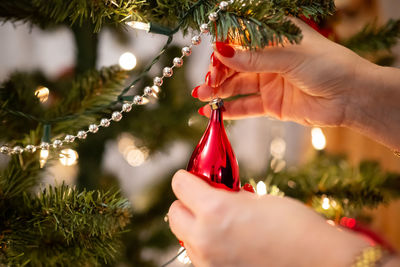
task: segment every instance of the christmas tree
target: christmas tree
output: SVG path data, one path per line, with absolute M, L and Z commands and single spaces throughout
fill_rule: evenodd
M 103 173 L 101 166 L 106 141 L 115 139 L 122 131 L 132 133 L 151 154 L 164 149 L 174 140 L 182 140 L 194 145 L 203 131 L 205 120 L 189 128 L 187 122 L 201 103 L 194 103 L 187 91 L 184 61 L 201 41 L 201 36 L 208 33 L 216 40 L 229 40 L 250 49 L 261 49 L 273 43 L 285 45 L 300 43 L 302 38 L 301 31 L 289 18 L 294 16 L 313 22 L 318 30 L 335 12 L 334 2 L 329 0 L 309 1 L 219 1 L 203 0 L 170 1 L 112 0 L 96 1 L 81 0 L 67 1 L 7 1 L 0 2 L 0 18 L 3 22 L 24 23 L 49 31 L 61 27 L 69 29 L 73 34 L 77 49 L 75 66 L 72 72 L 57 79 L 46 77 L 41 71 L 29 72 L 15 71 L 0 87 L 1 104 L 0 109 L 2 140 L 1 152 L 9 158 L 0 175 L 0 263 L 11 266 L 30 266 L 111 265 L 118 261 L 135 266 L 154 266 L 155 262 L 142 256 L 145 248 L 164 250 L 177 243 L 162 219 L 173 199 L 168 178 L 173 174 L 167 173 L 161 183 L 154 185 L 147 209 L 140 211 L 132 210 L 129 201 L 119 193 L 117 180 Z M 295 170 L 282 170 L 279 156 L 273 156 L 263 183 L 254 186 L 273 194 L 284 194 L 304 201 L 328 218 L 340 223 L 343 216 L 357 217 L 365 206 L 373 206 L 389 201 L 400 194 L 400 176 L 382 171 L 374 162 L 364 162 L 354 168 L 343 158 L 334 157 L 321 153 L 307 165 Z M 129 26 L 146 30 L 167 37 L 164 45 L 159 53 L 145 64 L 131 71 L 115 66 L 96 69 L 99 33 L 106 28 L 125 38 Z M 391 20 L 383 25 L 369 24 L 358 34 L 348 39 L 338 41 L 362 55 L 378 62 L 385 56 L 400 36 L 400 21 Z M 64 185 L 38 188 L 46 169 L 61 157 L 67 159 L 73 155 L 64 148 L 75 148 L 80 156 L 77 187 Z M 189 37 L 189 43 L 183 49 L 171 44 L 178 31 Z M 154 78 L 148 73 L 158 65 L 167 66 Z

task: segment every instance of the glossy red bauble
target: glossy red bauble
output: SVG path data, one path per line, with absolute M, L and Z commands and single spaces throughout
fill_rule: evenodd
M 221 99 L 215 99 L 209 103 L 212 107 L 212 111 L 207 128 L 199 143 L 196 147 L 192 155 L 187 168 L 188 171 L 200 177 L 215 187 L 236 191 L 240 191 L 240 186 L 239 169 L 237 161 L 229 141 L 226 134 L 223 122 L 223 103 Z

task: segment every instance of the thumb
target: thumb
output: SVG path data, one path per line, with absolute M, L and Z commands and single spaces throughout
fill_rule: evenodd
M 260 73 L 265 72 L 270 72 L 279 73 L 286 72 L 295 65 L 297 65 L 299 60 L 299 50 L 297 45 L 288 45 L 287 47 L 275 46 L 268 46 L 261 50 L 250 50 L 242 47 L 221 42 L 216 42 L 214 46 L 215 55 L 224 65 L 238 72 L 256 72 Z

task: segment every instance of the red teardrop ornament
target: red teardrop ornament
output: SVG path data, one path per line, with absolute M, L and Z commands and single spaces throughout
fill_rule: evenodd
M 218 98 L 210 102 L 210 104 L 212 111 L 207 128 L 200 141 L 193 153 L 188 164 L 187 170 L 192 173 L 202 178 L 214 187 L 221 188 L 232 191 L 240 191 L 240 186 L 239 169 L 237 161 L 229 141 L 226 134 L 223 122 L 223 101 Z

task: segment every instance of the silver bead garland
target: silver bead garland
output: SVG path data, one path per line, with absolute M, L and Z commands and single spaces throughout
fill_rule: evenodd
M 197 36 L 193 36 L 191 40 L 191 43 L 194 45 L 199 45 L 201 42 L 201 36 L 199 35 L 195 35 Z
M 173 69 L 170 67 L 165 67 L 163 70 L 163 76 L 167 77 L 171 77 L 173 74 Z
M 79 139 L 86 139 L 87 135 L 86 131 L 78 131 L 77 136 Z
M 111 120 L 117 122 L 122 119 L 122 112 L 130 112 L 133 105 L 140 105 L 148 103 L 144 101 L 146 96 L 151 96 L 156 97 L 160 91 L 160 88 L 163 84 L 163 78 L 173 76 L 173 67 L 180 68 L 183 64 L 183 57 L 189 57 L 192 53 L 192 46 L 201 44 L 201 34 L 206 34 L 210 32 L 209 23 L 217 21 L 219 17 L 218 12 L 227 10 L 229 5 L 233 3 L 233 0 L 223 1 L 219 2 L 219 7 L 216 11 L 212 12 L 208 15 L 209 22 L 201 24 L 199 28 L 201 33 L 192 37 L 191 41 L 191 45 L 183 47 L 181 50 L 182 56 L 173 58 L 173 66 L 163 68 L 163 77 L 154 77 L 152 86 L 146 86 L 144 89 L 143 95 L 137 95 L 134 97 L 132 102 L 123 104 L 120 111 L 116 111 L 112 113 L 111 118 L 102 118 L 98 124 L 90 124 L 87 131 L 84 130 L 78 131 L 76 135 L 69 134 L 65 136 L 63 141 L 58 139 L 53 141 L 51 145 L 47 142 L 43 142 L 38 146 L 29 144 L 24 148 L 20 146 L 15 146 L 11 148 L 5 145 L 0 146 L 0 153 L 9 155 L 14 154 L 20 154 L 24 152 L 34 153 L 39 148 L 43 150 L 49 150 L 51 147 L 56 148 L 60 148 L 66 143 L 71 143 L 77 139 L 86 139 L 88 132 L 93 133 L 97 133 L 100 127 L 109 127 Z M 133 88 L 134 84 L 130 87 Z
M 95 124 L 90 124 L 88 128 L 89 132 L 94 133 L 96 133 L 98 130 L 98 126 Z
M 179 57 L 175 57 L 173 60 L 173 66 L 178 68 L 182 66 L 183 64 L 183 59 Z
M 55 140 L 52 145 L 53 145 L 53 148 L 60 148 L 62 146 L 63 142 L 60 140 Z
M 114 112 L 113 112 L 111 117 L 113 121 L 116 121 L 117 122 L 121 120 L 122 118 L 122 114 L 120 112 L 116 111 Z

